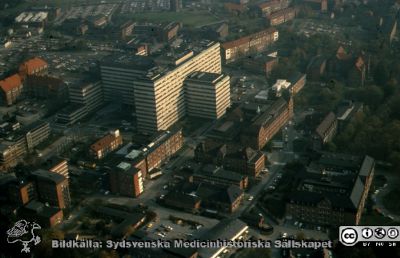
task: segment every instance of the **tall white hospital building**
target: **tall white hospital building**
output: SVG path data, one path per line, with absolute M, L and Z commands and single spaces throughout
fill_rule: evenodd
M 179 54 L 170 54 L 158 58 L 154 58 L 154 63 L 148 62 L 142 62 L 136 63 L 133 61 L 128 65 L 115 65 L 107 63 L 101 65 L 101 70 L 104 89 L 105 100 L 118 99 L 125 104 L 133 105 L 135 110 L 138 130 L 144 132 L 154 132 L 160 130 L 166 130 L 179 120 L 185 116 L 185 99 L 184 82 L 188 75 L 196 71 L 221 74 L 221 68 L 220 44 L 216 42 L 204 41 L 201 45 L 190 48 Z

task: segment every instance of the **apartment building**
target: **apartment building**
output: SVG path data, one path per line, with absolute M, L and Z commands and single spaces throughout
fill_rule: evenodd
M 90 151 L 89 149 L 90 155 L 94 158 L 99 160 L 105 157 L 106 155 L 115 150 L 120 146 L 122 145 L 122 137 L 120 134 L 119 130 L 115 130 L 100 139 L 90 146 Z
M 135 25 L 135 23 L 131 21 L 128 21 L 120 26 L 121 36 L 122 39 L 126 39 L 128 37 L 132 35 Z
M 185 90 L 186 112 L 188 116 L 199 117 L 213 119 L 218 119 L 226 113 L 226 109 L 230 106 L 230 77 L 227 75 L 213 73 L 195 72 L 190 74 L 185 81 Z
M 159 66 L 149 70 L 146 76 L 135 80 L 134 91 L 136 114 L 138 126 L 138 130 L 144 132 L 155 132 L 159 130 L 166 130 L 178 121 L 185 116 L 184 81 L 188 75 L 195 71 L 215 73 L 221 73 L 220 43 L 204 41 L 201 46 L 192 49 L 194 50 L 186 51 L 180 55 L 175 55 L 173 63 L 169 64 L 170 69 L 164 65 Z
M 32 124 L 27 127 L 22 129 L 23 134 L 25 135 L 26 141 L 26 147 L 29 152 L 33 150 L 34 148 L 47 139 L 50 135 L 50 126 L 48 122 L 39 121 Z
M 69 172 L 68 165 L 68 161 L 62 158 L 54 157 L 46 161 L 45 165 L 46 169 L 50 171 L 51 172 L 57 173 L 63 176 L 68 179 L 69 179 Z
M 147 171 L 150 171 L 155 168 L 159 167 L 167 160 L 183 147 L 183 138 L 182 129 L 174 127 L 169 131 L 162 131 L 158 133 L 153 137 L 151 142 L 146 146 L 142 150 L 145 157 L 146 163 Z
M 267 16 L 267 19 L 270 26 L 277 26 L 281 24 L 285 23 L 292 20 L 296 17 L 296 9 L 292 7 L 288 8 L 286 8 L 272 13 Z
M 50 205 L 58 207 L 61 209 L 64 209 L 70 207 L 71 200 L 70 197 L 69 186 L 67 178 L 59 174 L 48 171 L 41 169 L 39 169 L 31 173 L 32 178 L 35 183 L 38 195 L 39 200 L 42 202 L 48 202 Z
M 136 197 L 140 195 L 144 191 L 143 182 L 143 176 L 141 170 L 137 168 L 126 162 L 122 162 L 117 165 L 114 171 L 110 172 L 110 189 L 112 193 L 119 194 L 123 196 L 132 197 Z
M 15 166 L 21 161 L 26 154 L 27 150 L 26 149 L 25 141 L 24 137 L 21 136 L 20 138 L 15 141 L 2 141 L 0 144 L 0 167 L 2 171 L 6 171 L 6 170 Z
M 95 82 L 83 82 L 73 85 L 69 87 L 69 94 L 70 102 L 74 104 L 82 105 L 86 108 L 87 114 L 90 114 L 97 110 L 103 103 L 103 97 L 101 81 Z
M 3 80 L 0 81 L 0 85 L 1 101 L 3 105 L 10 106 L 14 104 L 19 99 L 21 95 L 23 90 L 23 86 L 22 79 L 18 74 L 14 74 L 14 75 L 8 77 Z
M 245 55 L 257 53 L 264 51 L 266 48 L 278 40 L 279 36 L 279 31 L 272 27 L 261 31 L 232 41 L 226 42 L 222 44 L 222 56 L 226 63 L 232 62 Z
M 257 10 L 256 10 L 260 16 L 266 17 L 272 13 L 288 7 L 289 3 L 289 1 L 287 0 L 270 0 L 268 1 L 267 1 L 260 3 L 256 6 Z
M 121 56 L 115 56 L 107 57 L 100 65 L 101 77 L 103 88 L 104 100 L 120 103 L 134 107 L 135 106 L 134 87 L 134 83 L 136 79 L 145 76 L 148 70 L 156 66 L 152 59 L 146 57 L 134 55 L 123 55 Z
M 76 104 L 69 104 L 64 108 L 56 114 L 56 120 L 57 124 L 65 126 L 73 125 L 82 119 L 86 116 L 87 116 L 87 109 L 84 105 Z

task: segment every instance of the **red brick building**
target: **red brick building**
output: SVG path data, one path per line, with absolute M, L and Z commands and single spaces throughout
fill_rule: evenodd
M 298 174 L 296 179 L 297 185 L 294 186 L 292 193 L 288 195 L 288 201 L 286 205 L 286 216 L 290 216 L 299 221 L 310 223 L 316 225 L 358 225 L 360 221 L 371 184 L 375 169 L 375 160 L 368 156 L 362 158 L 340 154 L 323 154 L 315 168 L 309 168 L 309 172 Z
M 90 150 L 89 150 L 92 157 L 99 160 L 103 158 L 109 153 L 115 150 L 122 145 L 122 137 L 120 134 L 119 130 L 115 130 L 115 131 L 103 137 L 90 146 Z
M 20 213 L 21 216 L 24 217 L 28 216 L 33 219 L 37 221 L 42 227 L 53 227 L 62 222 L 63 218 L 63 211 L 60 209 L 56 207 L 49 207 L 42 203 L 37 201 L 32 201 L 26 205 Z
M 158 167 L 183 147 L 183 137 L 182 130 L 173 128 L 169 131 L 163 131 L 154 136 L 152 142 L 147 145 L 147 146 L 142 149 L 145 154 L 146 158 L 146 163 L 147 171 L 150 171 L 155 168 Z
M 249 124 L 243 128 L 240 138 L 243 145 L 248 146 L 256 150 L 262 149 L 272 138 L 293 116 L 293 100 L 291 97 L 288 102 L 284 98 L 279 98 L 271 103 L 270 105 L 263 108 L 263 111 L 260 106 L 256 108 L 255 112 L 250 110 L 246 113 L 250 113 L 254 112 L 254 115 Z
M 211 145 L 215 144 L 211 141 L 204 141 L 197 146 L 195 150 L 195 156 L 196 160 L 206 163 L 211 163 L 220 166 L 238 173 L 247 175 L 253 177 L 258 176 L 261 170 L 265 168 L 265 157 L 263 153 L 259 151 L 256 151 L 248 147 L 242 147 L 235 145 L 225 144 L 213 146 Z
M 270 26 L 276 26 L 287 22 L 293 20 L 296 16 L 296 9 L 292 7 L 288 8 L 286 8 L 272 13 L 268 15 L 267 14 L 267 19 Z
M 140 195 L 144 191 L 143 184 L 143 176 L 141 170 L 138 169 L 130 164 L 126 162 L 120 162 L 115 169 L 115 170 L 110 172 L 110 189 L 112 193 L 117 194 L 124 196 L 131 197 L 136 197 Z
M 306 82 L 306 74 L 298 73 L 294 73 L 289 77 L 289 81 L 291 84 L 290 89 L 292 94 L 295 95 L 305 86 Z
M 8 195 L 11 202 L 21 205 L 24 205 L 28 203 L 34 199 L 36 199 L 36 192 L 35 185 L 31 182 L 25 182 L 23 183 L 15 182 L 8 185 Z
M 68 179 L 63 176 L 59 174 L 44 170 L 40 169 L 31 173 L 33 180 L 35 184 L 38 195 L 39 200 L 44 203 L 48 202 L 50 205 L 58 207 L 61 209 L 64 209 L 70 207 L 70 196 Z
M 280 10 L 286 8 L 289 4 L 290 3 L 286 0 L 268 0 L 270 1 L 263 2 L 257 5 L 257 11 L 261 17 L 262 16 L 266 17 L 268 16 L 272 13 Z
M 1 97 L 1 102 L 5 105 L 10 106 L 16 103 L 16 102 L 20 97 L 22 93 L 23 89 L 23 86 L 22 79 L 18 74 L 14 74 L 14 75 L 8 77 L 3 80 L 0 81 Z
M 226 42 L 221 44 L 222 56 L 227 63 L 232 62 L 241 57 L 248 54 L 252 54 L 260 52 L 265 50 L 269 46 L 278 40 L 279 36 L 278 31 L 274 28 L 269 28 L 259 32 L 251 34 L 247 36 L 232 41 Z
M 270 75 L 273 69 L 278 63 L 279 59 L 277 56 L 277 52 L 274 52 L 269 55 L 263 56 L 265 55 L 261 55 L 249 56 L 243 60 L 244 67 L 252 71 L 264 74 L 267 78 Z
M 33 75 L 46 74 L 48 70 L 48 63 L 42 59 L 38 57 L 36 57 L 26 61 L 19 66 L 19 74 L 24 81 L 27 75 Z

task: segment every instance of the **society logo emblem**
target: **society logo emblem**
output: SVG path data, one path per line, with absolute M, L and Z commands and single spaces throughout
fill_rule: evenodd
M 28 222 L 25 220 L 21 220 L 17 222 L 16 222 L 13 227 L 6 232 L 7 234 L 7 241 L 8 243 L 12 243 L 21 242 L 23 247 L 21 251 L 21 252 L 30 253 L 30 249 L 29 245 L 33 243 L 33 247 L 41 242 L 41 238 L 40 237 L 36 235 L 34 231 L 38 229 L 41 229 L 40 225 L 34 222 Z
M 356 230 L 353 228 L 345 228 L 341 231 L 340 235 L 340 239 L 341 243 L 347 246 L 351 246 L 357 243 L 358 238 L 358 234 Z

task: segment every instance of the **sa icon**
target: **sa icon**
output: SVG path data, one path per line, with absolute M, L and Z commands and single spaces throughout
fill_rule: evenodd
M 358 235 L 357 231 L 353 228 L 346 228 L 342 230 L 340 236 L 340 240 L 342 243 L 343 244 L 347 246 L 351 246 L 355 244 L 357 244 L 356 243 L 358 239 Z

